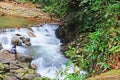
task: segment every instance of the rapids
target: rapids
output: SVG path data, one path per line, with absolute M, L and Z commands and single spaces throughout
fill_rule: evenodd
M 56 78 L 56 75 L 55 75 L 58 70 L 59 72 L 59 69 L 64 68 L 65 68 L 66 63 L 68 60 L 68 59 L 64 57 L 65 56 L 61 53 L 60 49 L 60 45 L 63 43 L 60 43 L 60 40 L 56 38 L 55 31 L 57 28 L 57 26 L 55 25 L 45 24 L 41 26 L 36 26 L 32 27 L 32 30 L 26 29 L 28 28 L 12 29 L 7 29 L 3 32 L 1 32 L 0 37 L 0 42 L 2 42 L 3 48 L 7 50 L 10 50 L 12 46 L 11 44 L 11 40 L 14 35 L 15 37 L 15 34 L 19 34 L 21 36 L 30 38 L 30 41 L 32 45 L 31 46 L 27 46 L 23 44 L 21 45 L 23 46 L 17 46 L 17 51 L 19 55 L 24 56 L 31 56 L 33 59 L 31 63 L 32 64 L 36 65 L 37 69 L 36 68 L 36 72 L 42 76 L 43 77 L 48 77 L 52 79 L 52 78 Z M 31 32 L 36 36 L 34 37 L 29 36 L 28 32 Z M 70 73 L 74 71 L 74 69 L 72 65 L 69 71 Z

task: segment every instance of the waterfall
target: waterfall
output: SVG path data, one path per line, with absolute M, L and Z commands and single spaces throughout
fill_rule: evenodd
M 32 66 L 33 64 L 37 67 L 36 72 L 42 76 L 44 77 L 48 77 L 51 78 L 51 79 L 56 77 L 56 72 L 60 70 L 58 69 L 65 68 L 65 65 L 68 60 L 68 59 L 64 57 L 65 56 L 61 53 L 60 49 L 60 45 L 63 43 L 60 43 L 60 40 L 56 38 L 55 31 L 57 28 L 57 26 L 55 25 L 45 24 L 42 26 L 32 27 L 32 30 L 26 29 L 28 28 L 12 29 L 7 29 L 3 32 L 0 35 L 0 42 L 2 42 L 3 48 L 7 50 L 10 50 L 12 46 L 11 41 L 12 37 L 17 36 L 14 34 L 19 34 L 19 36 L 17 37 L 23 36 L 21 37 L 26 37 L 30 38 L 30 41 L 32 45 L 31 46 L 27 46 L 23 44 L 21 45 L 23 46 L 17 46 L 17 51 L 19 55 L 23 56 L 27 55 L 32 57 L 33 59 L 31 63 Z M 32 32 L 35 36 L 36 37 L 31 37 L 28 33 L 28 32 Z M 73 72 L 73 67 L 71 67 L 71 70 L 70 68 L 69 72 Z

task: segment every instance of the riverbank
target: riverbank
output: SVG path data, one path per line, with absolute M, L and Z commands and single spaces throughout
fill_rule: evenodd
M 40 77 L 40 75 L 36 74 L 33 68 L 32 70 L 30 67 L 30 61 L 29 60 L 31 59 L 22 58 L 24 57 L 19 57 L 18 60 L 15 60 L 14 54 L 12 54 L 6 51 L 5 51 L 1 53 L 0 54 L 0 80 L 4 80 L 2 79 L 7 80 L 22 80 L 20 79 L 24 80 L 22 79 L 27 80 L 32 80 L 36 77 Z
M 27 20 L 33 24 L 39 24 L 40 25 L 44 22 L 50 23 L 59 22 L 59 19 L 53 18 L 52 21 L 50 17 L 49 14 L 46 13 L 42 10 L 44 9 L 37 8 L 36 5 L 29 2 L 19 3 L 11 1 L 13 2 L 11 2 L 7 1 L 9 2 L 2 2 L 1 0 L 0 5 L 0 16 L 10 16 L 14 18 L 14 17 L 23 18 Z M 11 26 L 11 27 L 15 27 L 17 25 L 13 26 L 15 25 Z M 18 26 L 22 26 L 20 25 L 18 24 Z

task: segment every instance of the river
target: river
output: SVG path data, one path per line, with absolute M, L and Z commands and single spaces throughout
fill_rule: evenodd
M 64 56 L 60 50 L 61 44 L 62 44 L 58 38 L 56 38 L 55 31 L 56 30 L 58 26 L 49 24 L 45 24 L 41 26 L 34 26 L 30 29 L 32 30 L 26 28 L 14 29 L 15 28 L 11 29 L 7 29 L 3 31 L 5 32 L 1 32 L 0 37 L 0 42 L 2 42 L 3 48 L 7 50 L 10 50 L 13 45 L 12 46 L 11 41 L 14 36 L 21 37 L 25 37 L 30 38 L 30 41 L 32 45 L 30 46 L 26 46 L 26 45 L 22 43 L 22 46 L 17 46 L 17 53 L 21 56 L 28 56 L 32 57 L 33 61 L 32 59 L 31 65 L 32 64 L 36 65 L 37 69 L 36 68 L 36 72 L 42 76 L 43 77 L 48 77 L 52 79 L 55 78 L 59 78 L 57 77 L 56 76 L 56 71 L 57 73 L 60 69 L 64 69 L 67 67 L 65 66 L 67 61 L 68 61 L 68 59 L 64 57 Z M 71 73 L 75 70 L 74 69 L 72 65 L 71 66 L 68 71 L 70 73 Z M 29 35 L 29 31 L 30 32 L 35 35 L 34 37 Z M 15 35 L 18 34 L 19 34 L 19 36 Z

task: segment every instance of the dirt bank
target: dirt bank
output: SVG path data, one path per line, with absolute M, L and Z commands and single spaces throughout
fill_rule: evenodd
M 0 2 L 0 12 L 4 12 L 1 14 L 3 15 L 3 13 L 5 14 L 4 15 L 8 15 L 17 16 L 24 17 L 30 19 L 34 19 L 38 21 L 38 23 L 43 22 L 50 22 L 59 21 L 58 19 L 53 18 L 53 20 L 51 21 L 50 16 L 41 9 L 40 8 L 36 8 L 36 5 L 31 3 L 26 2 L 22 3 L 12 2 Z

